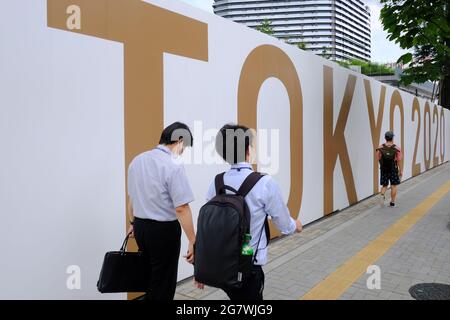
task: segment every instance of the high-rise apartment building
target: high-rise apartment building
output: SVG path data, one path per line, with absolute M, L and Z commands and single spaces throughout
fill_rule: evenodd
M 371 55 L 370 9 L 360 0 L 215 0 L 213 6 L 215 14 L 246 25 L 252 28 L 257 28 L 265 19 L 270 21 L 276 37 L 292 44 L 301 43 L 306 44 L 306 49 L 320 55 L 324 55 L 335 60 L 358 59 L 368 61 Z

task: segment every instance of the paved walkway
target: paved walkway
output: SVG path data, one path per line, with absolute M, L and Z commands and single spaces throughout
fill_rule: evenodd
M 417 283 L 430 282 L 450 284 L 450 184 L 450 163 L 446 163 L 419 176 L 408 180 L 400 185 L 396 208 L 381 207 L 377 196 L 369 198 L 347 209 L 306 226 L 301 234 L 285 237 L 272 241 L 269 247 L 269 263 L 263 268 L 266 275 L 265 299 L 412 299 L 408 291 L 411 286 Z M 227 298 L 223 291 L 212 288 L 201 290 L 194 288 L 191 278 L 178 284 L 176 299 L 195 299 L 222 300 Z M 380 271 L 381 289 L 368 289 L 367 282 L 371 275 L 365 272 L 368 265 L 377 265 Z

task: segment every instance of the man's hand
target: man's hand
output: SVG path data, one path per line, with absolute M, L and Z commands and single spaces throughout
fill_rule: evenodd
M 128 233 L 130 238 L 134 238 L 134 230 L 133 225 L 130 225 L 127 235 Z
M 201 283 L 196 281 L 194 277 L 194 286 L 199 289 L 204 289 L 204 284 Z
M 186 260 L 188 263 L 193 264 L 194 262 L 194 242 L 189 242 L 188 250 L 187 255 L 183 256 Z
M 194 253 L 195 233 L 192 219 L 192 215 L 191 210 L 189 204 L 185 204 L 175 208 L 175 209 L 178 220 L 180 223 L 183 230 L 184 231 L 189 242 L 188 252 L 184 257 L 188 263 L 194 264 Z
M 300 219 L 297 219 L 296 222 L 296 232 L 298 233 L 302 232 L 303 227 L 301 222 Z

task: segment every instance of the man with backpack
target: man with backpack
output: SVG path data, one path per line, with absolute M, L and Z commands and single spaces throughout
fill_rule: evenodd
M 208 285 L 223 289 L 231 300 L 263 300 L 264 278 L 263 265 L 267 263 L 267 248 L 270 237 L 268 223 L 268 216 L 283 234 L 291 234 L 295 232 L 301 232 L 302 226 L 300 220 L 295 220 L 291 217 L 278 185 L 272 177 L 255 172 L 250 164 L 254 149 L 253 144 L 254 136 L 251 130 L 245 126 L 228 124 L 221 128 L 216 138 L 216 151 L 231 166 L 229 170 L 216 176 L 207 193 L 207 203 L 201 208 L 197 224 L 197 235 L 195 247 L 196 260 L 194 266 L 194 276 L 198 286 Z
M 386 143 L 382 144 L 376 149 L 378 158 L 380 163 L 380 183 L 382 187 L 380 195 L 381 196 L 380 203 L 383 207 L 385 200 L 385 193 L 387 189 L 390 181 L 391 189 L 391 196 L 390 207 L 394 207 L 397 194 L 397 187 L 400 183 L 400 180 L 403 174 L 401 170 L 402 166 L 400 162 L 402 161 L 402 153 L 400 147 L 396 146 L 393 141 L 394 135 L 393 131 L 387 131 L 385 134 Z

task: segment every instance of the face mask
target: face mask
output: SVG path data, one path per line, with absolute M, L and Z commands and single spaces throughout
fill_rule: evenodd
M 256 162 L 255 159 L 256 161 L 256 156 L 254 147 L 251 144 L 249 147 L 249 157 L 248 162 L 252 164 Z
M 179 141 L 176 146 L 175 151 L 176 156 L 181 156 L 184 151 L 184 146 L 182 141 Z

